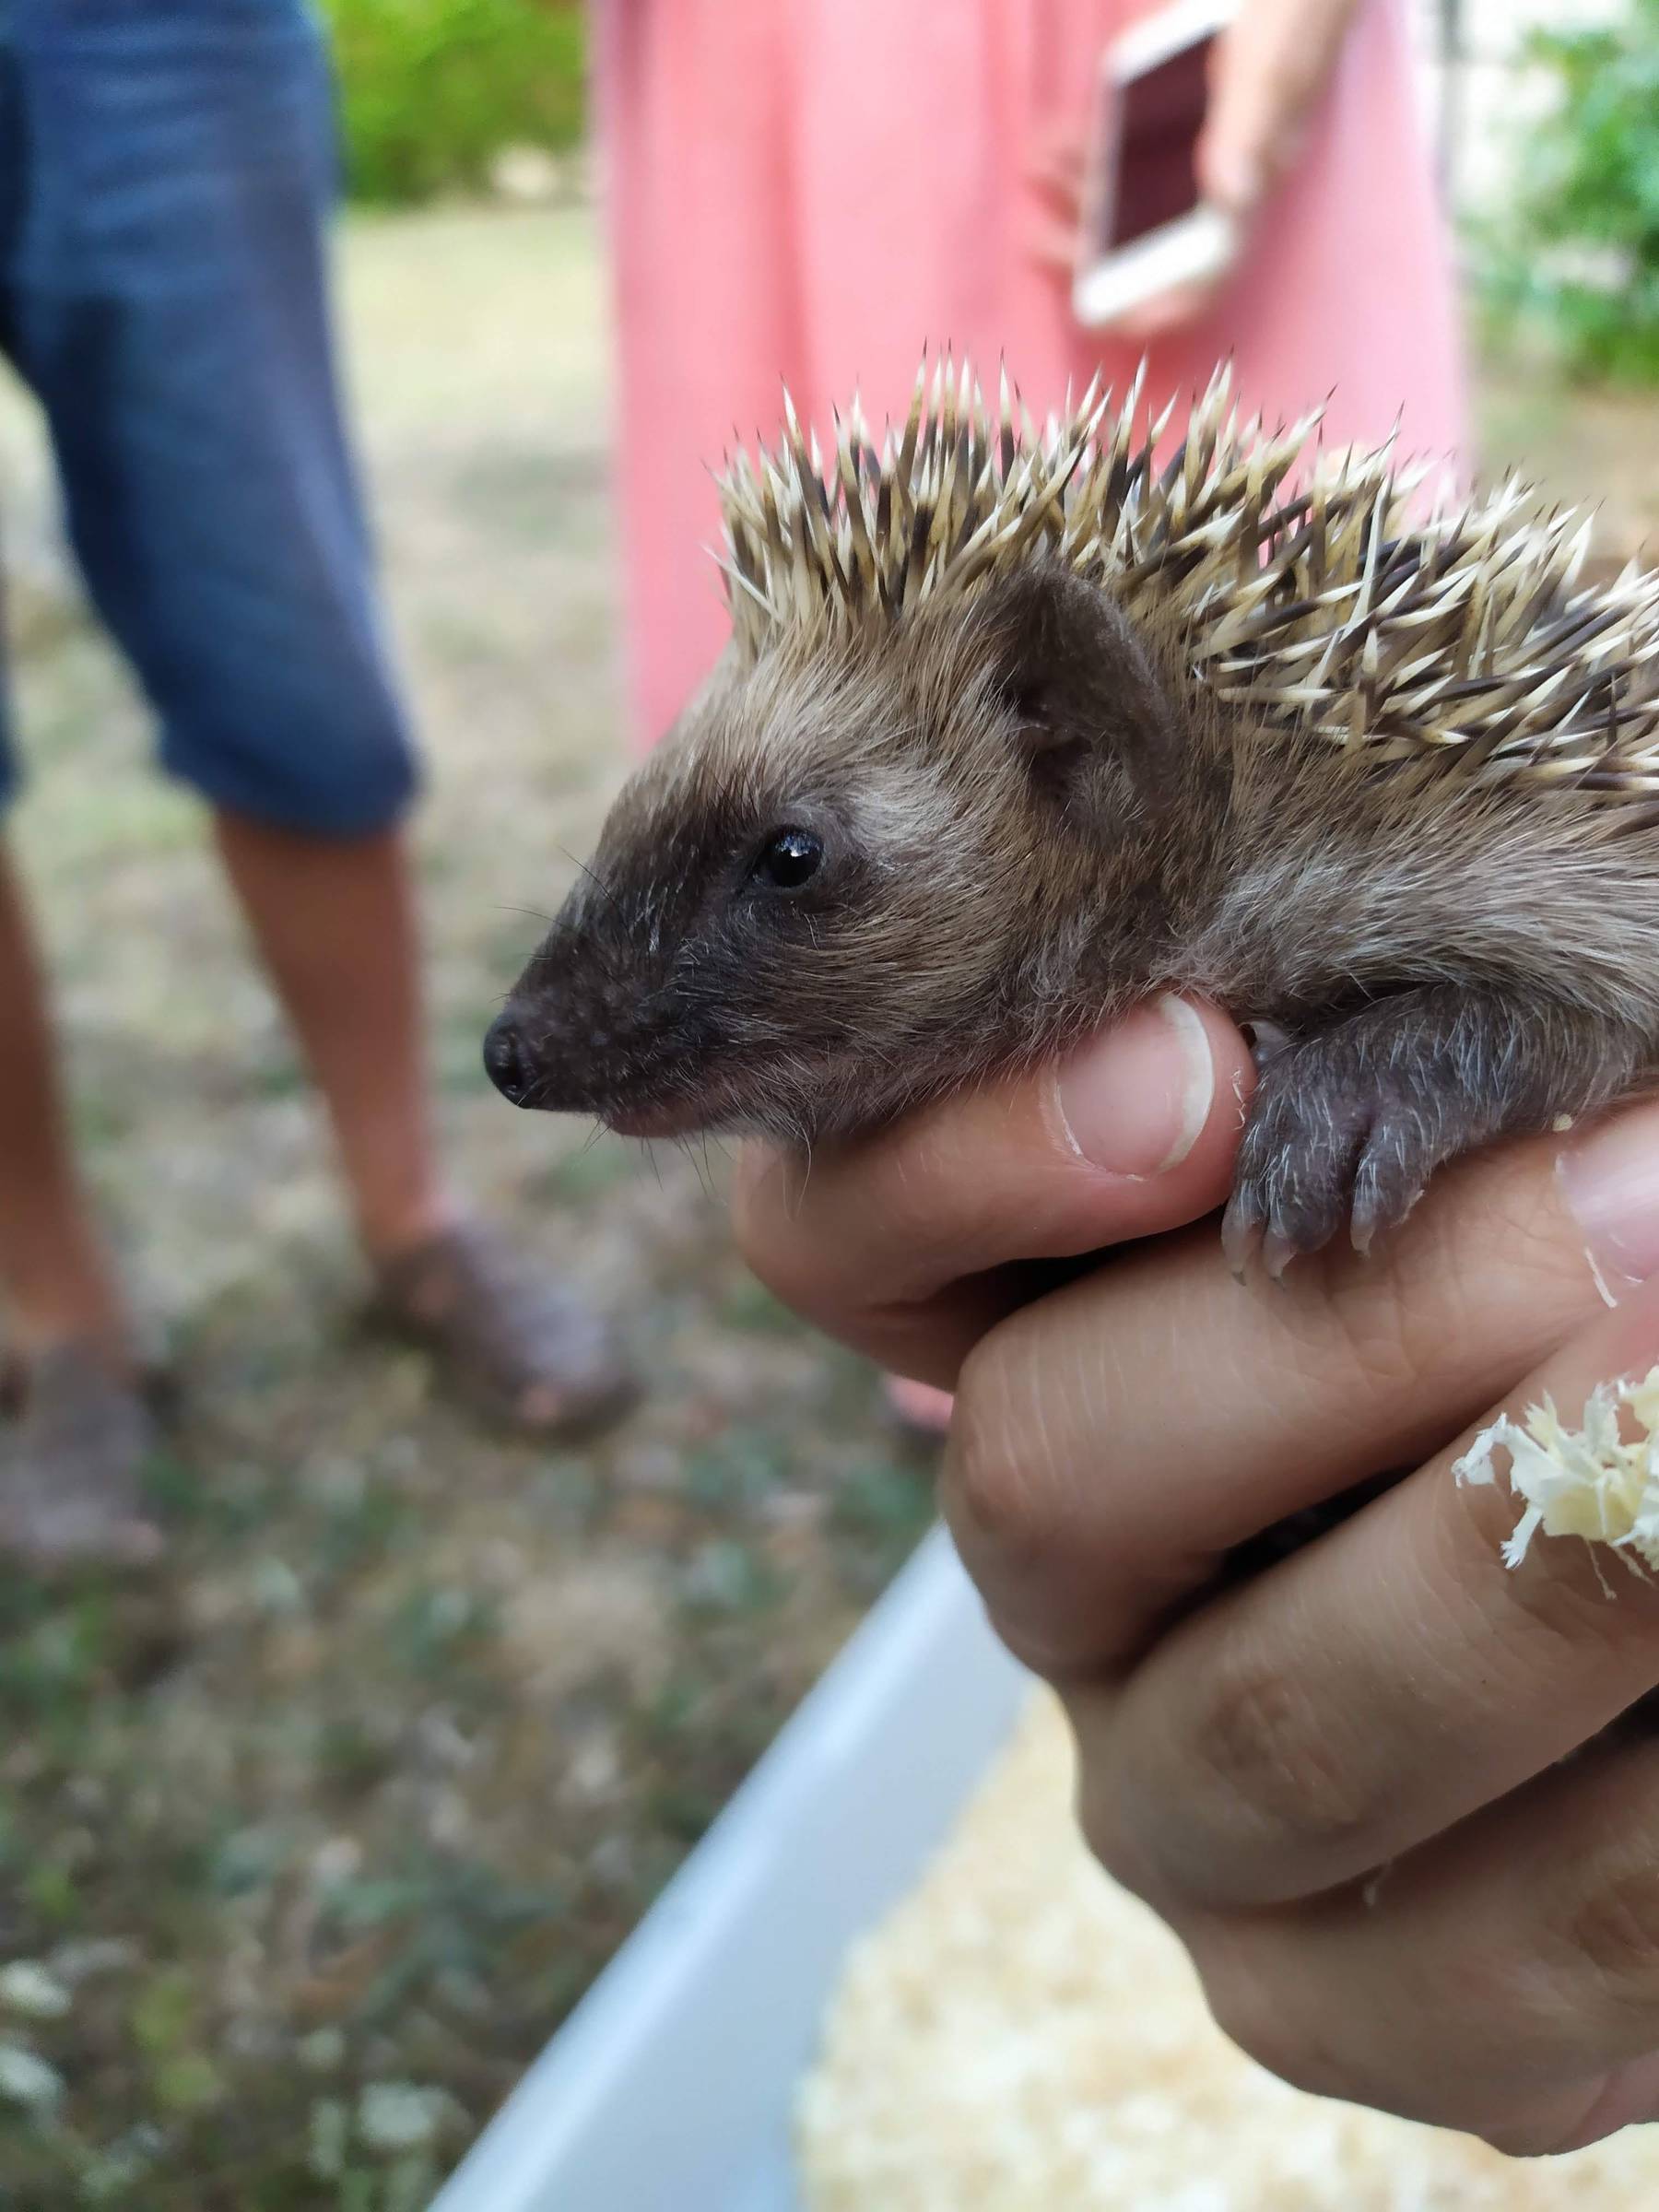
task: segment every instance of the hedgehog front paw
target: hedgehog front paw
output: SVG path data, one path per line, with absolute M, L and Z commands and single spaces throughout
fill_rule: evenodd
M 1287 1049 L 1265 1069 L 1241 1143 L 1232 1196 L 1223 1220 L 1223 1244 L 1230 1265 L 1241 1277 L 1255 1258 L 1277 1280 L 1293 1257 L 1321 1250 L 1346 1230 L 1355 1251 L 1368 1253 L 1377 1233 L 1404 1220 L 1442 1160 L 1458 1148 L 1438 1103 L 1400 1073 L 1367 1065 L 1338 1032 Z

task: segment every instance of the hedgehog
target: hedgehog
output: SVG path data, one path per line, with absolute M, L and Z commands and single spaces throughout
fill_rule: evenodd
M 1363 1253 L 1458 1155 L 1659 1088 L 1659 581 L 1633 564 L 1611 581 L 1585 581 L 1588 521 L 1544 508 L 1515 481 L 1472 501 L 1432 503 L 1394 450 L 1325 452 L 1315 414 L 1288 427 L 1241 420 L 1225 368 L 1194 406 L 1175 452 L 1135 386 L 1116 405 L 1096 389 L 1038 431 L 1003 379 L 993 411 L 966 367 L 924 364 L 908 419 L 875 444 L 854 401 L 826 457 L 788 401 L 777 445 L 730 458 L 720 480 L 731 640 L 709 681 L 614 804 L 593 858 L 489 1030 L 485 1062 L 497 1087 L 520 1106 L 586 1112 L 638 1136 L 740 1131 L 806 1147 L 867 1133 L 947 1093 L 1050 1060 L 1157 993 L 1207 997 L 1256 1041 L 1259 1068 L 1221 1232 L 1234 1268 L 1284 1265 L 1345 1234 Z

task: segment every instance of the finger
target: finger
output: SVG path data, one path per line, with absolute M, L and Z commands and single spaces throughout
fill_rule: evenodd
M 1112 325 L 1122 336 L 1137 341 L 1148 341 L 1164 333 L 1194 322 L 1212 306 L 1220 288 L 1219 278 L 1209 282 L 1194 282 L 1172 288 L 1125 311 L 1114 319 Z
M 1118 1698 L 1080 1697 L 1077 1712 L 1099 1789 L 1091 1830 L 1108 1856 L 1206 1906 L 1276 1904 L 1329 1889 L 1404 1853 L 1518 1787 L 1598 1734 L 1659 1681 L 1659 1578 L 1634 1574 L 1606 1547 L 1539 1537 L 1516 1569 L 1501 1550 L 1522 1511 L 1508 1488 L 1459 1488 L 1451 1470 L 1468 1436 L 1313 1547 L 1197 1612 L 1162 1641 Z M 1546 1360 L 1504 1397 L 1515 1415 L 1549 1399 L 1575 1414 L 1598 1381 L 1645 1373 L 1659 1359 L 1659 1280 Z
M 1080 152 L 1054 151 L 1039 155 L 1028 164 L 1027 174 L 1037 194 L 1075 224 L 1082 206 L 1086 182 L 1086 167 Z
M 1027 253 L 1034 265 L 1069 277 L 1075 271 L 1077 254 L 1077 240 L 1075 223 L 1069 226 L 1062 222 L 1045 222 L 1032 227 Z
M 741 1158 L 735 1182 L 735 1217 L 740 1241 L 754 1269 L 781 1297 L 841 1338 L 902 1372 L 948 1387 L 974 1339 L 1030 1291 L 1029 1280 L 1006 1272 L 1010 1263 L 1069 1258 L 1181 1226 L 1216 1209 L 1225 1197 L 1253 1069 L 1242 1036 L 1215 1011 L 1167 999 L 1142 1008 L 1063 1065 L 952 1099 L 864 1142 L 818 1153 L 806 1171 L 793 1158 L 753 1150 Z
M 1212 1227 L 1138 1251 L 1005 1321 L 981 1343 L 963 1371 L 942 1490 L 947 1517 L 1001 1634 L 1035 1667 L 1053 1674 L 1111 1672 L 1136 1658 L 1171 1610 L 1212 1577 L 1222 1553 L 1367 1478 L 1421 1464 L 1604 1305 L 1595 1265 L 1630 1277 L 1659 1267 L 1659 1110 L 1647 1108 L 1587 1137 L 1573 1153 L 1571 1188 L 1558 1177 L 1555 1140 L 1495 1150 L 1443 1175 L 1405 1224 L 1371 1259 L 1337 1248 L 1291 1267 L 1282 1287 L 1232 1280 Z M 1612 1239 L 1632 1240 L 1622 1267 Z
M 1240 217 L 1247 216 L 1294 160 L 1306 119 L 1329 79 L 1353 13 L 1354 0 L 1252 0 L 1223 33 L 1217 49 L 1206 124 L 1194 153 L 1198 177 L 1206 197 Z
M 1222 2028 L 1261 2064 L 1304 2088 L 1482 2135 L 1513 2153 L 1549 2153 L 1577 2147 L 1659 2112 L 1659 1742 L 1599 1747 L 1571 1766 L 1558 1769 L 1386 1872 L 1380 1880 L 1279 1913 L 1194 1922 L 1184 1929 Z
M 1088 131 L 1071 120 L 1037 131 L 1032 140 L 1031 163 L 1034 168 L 1053 172 L 1081 173 L 1086 169 L 1089 147 Z

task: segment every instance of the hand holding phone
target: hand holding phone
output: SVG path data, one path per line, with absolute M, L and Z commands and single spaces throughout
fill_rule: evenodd
M 1358 0 L 1177 0 L 1135 25 L 1104 55 L 1091 118 L 1081 213 L 1072 264 L 1074 312 L 1088 327 L 1114 324 L 1143 335 L 1201 311 L 1232 265 L 1258 201 L 1294 167 L 1308 122 L 1331 77 Z
M 1230 265 L 1239 239 L 1232 214 L 1206 199 L 1199 183 L 1196 153 L 1209 105 L 1212 60 L 1217 40 L 1233 11 L 1228 0 L 1175 0 L 1119 38 L 1103 57 L 1073 285 L 1073 310 L 1085 327 L 1105 326 L 1158 295 L 1213 283 Z

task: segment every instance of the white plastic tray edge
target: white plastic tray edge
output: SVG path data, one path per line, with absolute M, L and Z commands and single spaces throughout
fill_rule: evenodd
M 802 1705 L 599 1981 L 538 2058 L 435 2200 L 430 2212 L 798 2212 L 788 2145 L 791 2102 L 846 1947 L 912 1882 L 1016 1720 L 1028 1679 L 995 1641 L 943 1530 L 933 1531 Z

